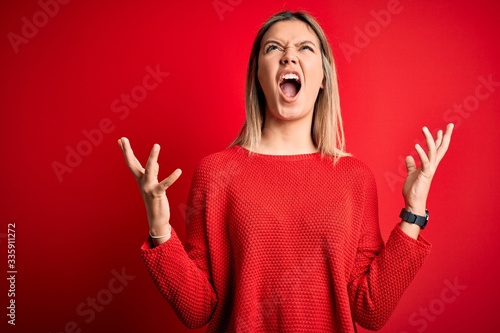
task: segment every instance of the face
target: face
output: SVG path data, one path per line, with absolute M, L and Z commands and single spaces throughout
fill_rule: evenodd
M 266 100 L 266 118 L 271 116 L 281 120 L 311 119 L 315 102 L 319 92 L 323 87 L 323 75 L 321 49 L 319 41 L 315 33 L 306 23 L 296 20 L 277 22 L 265 33 L 262 40 L 258 60 L 258 79 Z

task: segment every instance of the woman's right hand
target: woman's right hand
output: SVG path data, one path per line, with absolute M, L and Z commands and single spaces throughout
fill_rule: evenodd
M 154 236 L 167 235 L 171 228 L 169 223 L 170 217 L 170 212 L 168 200 L 165 191 L 170 186 L 177 180 L 182 173 L 180 169 L 176 169 L 172 174 L 160 182 L 158 180 L 159 164 L 157 162 L 160 148 L 159 144 L 155 144 L 152 149 L 144 169 L 141 164 L 135 156 L 128 139 L 124 137 L 117 141 L 125 157 L 127 165 L 135 177 L 140 189 L 146 208 L 150 230 L 150 234 Z M 169 237 L 153 238 L 154 245 L 159 245 L 167 241 Z

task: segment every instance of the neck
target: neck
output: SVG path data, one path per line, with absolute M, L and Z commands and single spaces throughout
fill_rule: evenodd
M 282 121 L 272 117 L 266 117 L 264 128 L 263 127 L 261 140 L 256 150 L 257 153 L 273 155 L 293 155 L 313 153 L 318 151 L 313 142 L 311 135 L 312 117 L 306 117 L 306 118 L 294 121 Z

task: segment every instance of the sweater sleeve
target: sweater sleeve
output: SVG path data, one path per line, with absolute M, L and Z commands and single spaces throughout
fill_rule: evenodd
M 432 246 L 421 237 L 415 240 L 404 233 L 397 224 L 391 233 L 385 247 L 380 234 L 378 219 L 378 207 L 375 181 L 370 171 L 370 176 L 364 185 L 364 203 L 362 211 L 362 232 L 358 244 L 354 268 L 351 274 L 348 289 L 353 317 L 358 324 L 366 329 L 379 330 L 387 321 L 397 305 L 404 292 L 411 282 L 424 262 Z
M 189 328 L 200 328 L 208 323 L 216 307 L 217 299 L 210 275 L 206 235 L 205 216 L 205 192 L 203 186 L 206 182 L 200 181 L 201 177 L 198 168 L 194 175 L 188 199 L 186 214 L 186 240 L 184 246 L 173 229 L 171 239 L 157 247 L 152 248 L 150 240 L 146 241 L 141 248 L 141 255 L 146 267 L 159 291 L 170 304 L 181 321 Z

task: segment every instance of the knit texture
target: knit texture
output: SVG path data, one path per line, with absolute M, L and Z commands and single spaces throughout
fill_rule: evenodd
M 143 260 L 155 284 L 185 325 L 191 328 L 198 328 L 208 324 L 207 332 L 356 332 L 356 323 L 368 329 L 376 330 L 382 327 L 391 315 L 403 293 L 423 263 L 432 246 L 422 238 L 415 240 L 403 233 L 398 225 L 393 229 L 385 246 L 380 234 L 375 180 L 369 168 L 354 157 L 343 157 L 334 166 L 331 159 L 318 153 L 288 156 L 252 154 L 242 147 L 235 146 L 202 159 L 194 172 L 186 213 L 186 240 L 182 243 L 173 229 L 171 239 L 154 249 L 148 239 L 141 248 Z

